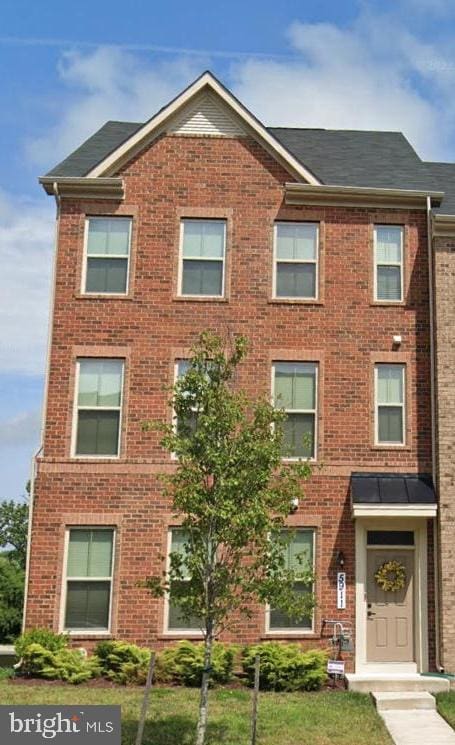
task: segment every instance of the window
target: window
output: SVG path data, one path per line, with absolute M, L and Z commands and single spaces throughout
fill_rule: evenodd
M 313 363 L 291 362 L 278 362 L 273 365 L 274 387 L 274 398 L 276 406 L 285 410 L 288 416 L 283 425 L 284 432 L 283 445 L 283 457 L 297 457 L 314 458 L 316 449 L 317 373 L 317 365 Z
M 74 455 L 99 456 L 115 456 L 119 454 L 123 375 L 123 360 L 113 359 L 91 359 L 78 359 L 77 368 L 77 386 L 76 429 L 74 449 Z
M 377 364 L 375 368 L 376 416 L 376 444 L 405 444 L 405 364 Z
M 204 220 L 184 219 L 181 223 L 181 260 L 179 293 L 184 296 L 204 296 L 223 297 L 224 291 L 226 222 L 217 220 Z
M 184 376 L 187 372 L 189 368 L 190 364 L 189 360 L 177 360 L 175 367 L 175 380 Z M 196 421 L 197 407 L 192 407 L 193 414 L 188 417 L 187 423 L 190 429 L 194 430 L 196 426 Z M 183 427 L 183 420 L 181 417 L 180 419 L 174 414 L 174 425 L 180 432 L 179 427 Z M 187 396 L 186 391 L 185 394 Z
M 398 226 L 376 226 L 374 231 L 375 257 L 375 301 L 401 302 L 403 298 L 403 228 Z
M 318 269 L 318 247 L 319 225 L 314 223 L 302 223 L 280 222 L 275 224 L 274 291 L 274 296 L 278 298 L 294 298 L 317 299 Z
M 181 611 L 178 605 L 172 602 L 172 594 L 173 588 L 178 584 L 180 585 L 188 581 L 189 577 L 185 575 L 185 569 L 183 566 L 183 579 L 173 583 L 171 586 L 169 596 L 167 600 L 167 631 L 194 631 L 199 632 L 201 629 L 201 620 L 194 616 L 188 620 L 184 620 L 182 616 Z M 175 552 L 185 557 L 185 552 L 184 545 L 187 539 L 187 534 L 184 529 L 178 528 L 173 528 L 170 532 L 169 548 L 171 552 Z
M 305 582 L 298 580 L 299 572 L 305 572 L 309 567 L 312 571 L 314 567 L 314 531 L 307 529 L 298 529 L 293 534 L 292 540 L 285 548 L 285 567 L 294 571 L 297 578 L 294 584 L 294 590 L 297 594 L 302 595 L 312 592 L 313 588 Z M 311 631 L 313 627 L 313 617 L 306 617 L 299 619 L 292 619 L 278 609 L 270 609 L 269 622 L 269 631 L 286 631 L 290 630 L 295 631 Z M 282 533 L 285 537 L 286 532 Z
M 86 263 L 83 281 L 83 289 L 84 293 L 107 294 L 126 294 L 128 290 L 129 261 L 132 219 L 116 217 L 111 218 L 97 217 L 91 217 L 87 219 L 86 234 Z
M 114 531 L 110 529 L 78 529 L 69 529 L 66 569 L 66 596 L 64 622 L 64 628 L 68 630 L 99 631 L 108 631 L 110 626 L 110 614 L 112 591 L 112 584 Z

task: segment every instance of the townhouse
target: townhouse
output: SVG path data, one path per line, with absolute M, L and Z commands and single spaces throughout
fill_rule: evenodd
M 420 672 L 455 666 L 452 579 L 455 561 L 450 532 L 454 517 L 451 415 L 455 402 L 451 384 L 453 280 L 455 265 L 450 196 L 452 165 L 423 163 L 401 133 L 267 128 L 208 71 L 145 123 L 109 122 L 39 181 L 57 203 L 56 259 L 42 447 L 35 461 L 25 624 L 68 631 L 76 644 L 90 647 L 101 639 L 114 637 L 159 647 L 182 638 L 201 638 L 195 623 L 185 624 L 169 598 L 154 599 L 139 584 L 144 577 L 162 572 L 170 549 L 177 550 L 183 538 L 179 523 L 160 489 L 159 474 L 176 468 L 172 458 L 159 445 L 159 435 L 142 431 L 143 420 L 172 418 L 165 387 L 183 372 L 196 335 L 207 327 L 225 335 L 243 333 L 250 341 L 250 354 L 240 369 L 238 384 L 250 394 L 279 396 L 288 413 L 285 457 L 311 457 L 315 474 L 304 486 L 305 498 L 288 517 L 296 549 L 305 551 L 314 566 L 317 605 L 312 617 L 293 621 L 277 608 L 253 607 L 251 619 L 236 618 L 223 640 L 249 642 L 261 639 L 297 640 L 310 647 L 326 644 L 340 621 L 354 642 L 345 655 L 350 671 Z M 381 579 L 391 562 L 400 586 L 385 591 Z

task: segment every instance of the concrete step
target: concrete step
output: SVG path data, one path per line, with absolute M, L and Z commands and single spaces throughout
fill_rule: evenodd
M 372 692 L 372 696 L 376 704 L 378 712 L 394 710 L 399 710 L 436 709 L 436 702 L 434 696 L 426 691 L 387 692 Z
M 438 677 L 424 676 L 416 674 L 382 674 L 370 675 L 364 674 L 348 673 L 346 676 L 349 690 L 365 693 L 382 692 L 413 692 L 420 691 L 432 693 L 436 693 L 449 690 L 450 684 L 448 679 Z

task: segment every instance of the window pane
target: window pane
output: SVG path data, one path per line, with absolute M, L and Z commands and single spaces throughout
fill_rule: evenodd
M 168 607 L 168 629 L 197 629 L 201 628 L 201 620 L 195 616 L 191 616 L 189 620 L 184 620 L 179 606 L 172 602 L 172 587 L 185 585 L 187 583 L 183 582 L 178 582 L 172 583 Z
M 287 568 L 294 570 L 297 573 L 305 571 L 312 566 L 313 558 L 313 531 L 309 530 L 297 530 L 294 534 L 292 540 L 287 549 Z
M 287 418 L 283 425 L 283 457 L 314 457 L 314 414 L 287 414 Z
M 80 577 L 87 576 L 88 568 L 88 558 L 90 539 L 90 530 L 75 530 L 70 532 L 70 537 L 68 545 L 67 572 L 67 577 Z
M 76 455 L 118 455 L 118 446 L 119 424 L 120 415 L 119 411 L 99 411 L 95 410 L 79 410 L 78 416 Z
M 183 260 L 182 294 L 187 295 L 197 295 L 222 296 L 222 285 L 223 263 L 217 261 Z
M 277 259 L 288 259 L 311 260 L 317 258 L 317 244 L 318 226 L 314 224 L 298 223 L 277 223 L 276 242 L 276 255 Z
M 386 226 L 388 227 L 376 227 L 376 260 L 378 263 L 401 262 L 401 245 L 402 229 L 398 227 Z
M 402 301 L 401 275 L 401 268 L 393 266 L 377 266 L 377 299 L 382 300 L 391 300 Z
M 110 576 L 111 571 L 113 531 L 96 529 L 90 530 L 75 529 L 70 531 L 68 547 L 67 572 L 67 577 L 103 577 Z
M 404 369 L 402 365 L 391 365 L 381 364 L 377 366 L 377 399 L 379 404 L 392 404 L 403 403 L 403 373 Z
M 131 219 L 127 218 L 97 218 L 89 220 L 87 247 L 87 251 L 88 255 L 98 254 L 115 255 L 128 255 L 129 251 L 129 240 Z
M 276 293 L 277 297 L 289 297 L 312 298 L 316 297 L 316 267 L 314 263 L 308 264 L 284 263 L 278 262 L 276 272 Z
M 270 629 L 298 629 L 311 630 L 312 626 L 312 617 L 305 617 L 296 620 L 290 618 L 278 609 L 272 609 L 270 613 Z M 312 591 L 305 583 L 300 582 L 296 582 L 294 586 L 294 590 L 298 595 L 302 596 Z
M 367 544 L 369 545 L 414 546 L 414 531 L 387 531 L 383 530 L 381 531 L 367 531 Z
M 207 221 L 185 220 L 183 223 L 183 257 L 187 258 L 192 257 L 200 258 L 207 257 L 215 258 L 224 256 L 225 232 L 225 222 Z
M 386 406 L 388 407 L 379 407 L 378 412 L 378 442 L 403 443 L 403 409 L 399 407 Z
M 123 360 L 82 359 L 79 364 L 79 389 L 78 402 L 79 406 L 120 406 L 123 364 Z
M 282 408 L 291 409 L 314 409 L 316 400 L 316 378 L 315 365 L 306 363 L 279 363 L 275 365 L 275 397 L 277 405 Z
M 87 263 L 86 284 L 85 291 L 96 293 L 125 293 L 127 288 L 127 283 L 128 259 L 114 259 L 88 258 Z
M 65 627 L 79 629 L 93 629 L 97 628 L 108 629 L 109 622 L 110 582 L 90 582 L 68 581 L 67 594 Z

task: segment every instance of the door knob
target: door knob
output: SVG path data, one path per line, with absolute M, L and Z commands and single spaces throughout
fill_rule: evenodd
M 368 603 L 367 606 L 369 610 L 372 606 L 372 603 Z
M 375 613 L 369 610 L 368 610 L 367 614 L 368 618 L 369 618 L 376 615 Z

